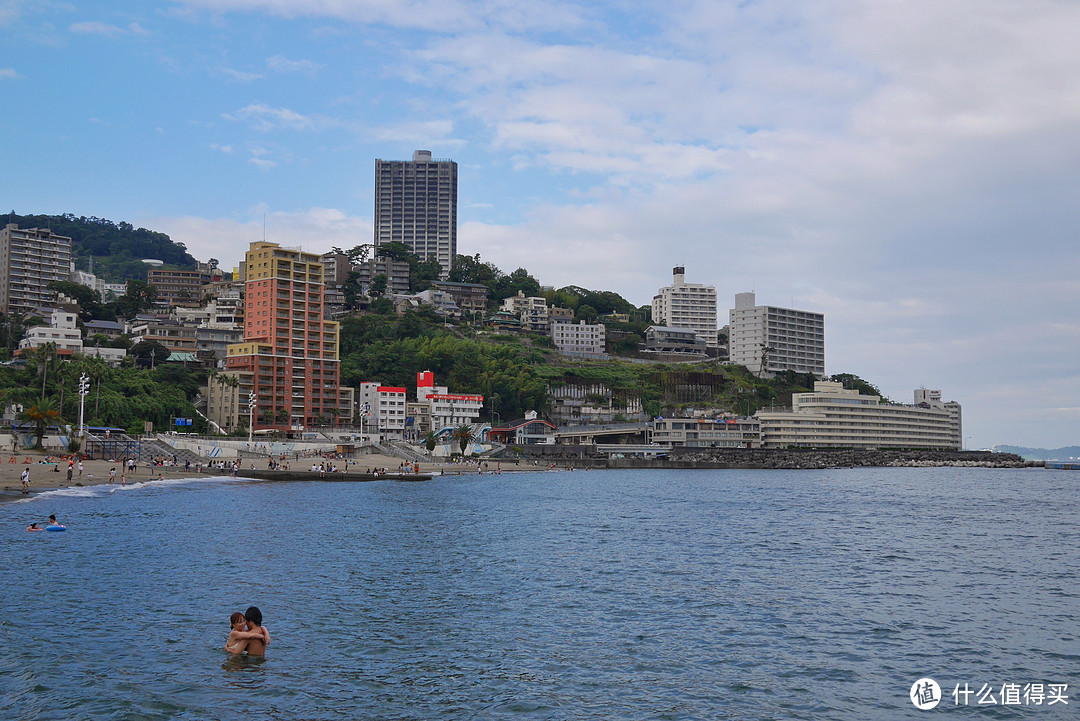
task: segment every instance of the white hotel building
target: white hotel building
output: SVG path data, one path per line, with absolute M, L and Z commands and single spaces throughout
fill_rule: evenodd
M 889 448 L 962 450 L 961 405 L 955 402 L 941 403 L 939 391 L 916 390 L 914 405 L 883 403 L 879 395 L 861 395 L 857 390 L 844 389 L 841 383 L 817 381 L 813 393 L 796 393 L 792 395 L 792 408 L 788 410 L 759 410 L 755 415 L 760 421 L 763 448 L 799 447 L 876 449 Z
M 717 298 L 715 287 L 685 282 L 685 269 L 681 266 L 673 268 L 673 285 L 661 288 L 652 300 L 652 319 L 654 324 L 667 327 L 693 329 L 705 342 L 707 348 L 715 349 L 718 347 Z
M 742 365 L 759 377 L 770 377 L 781 371 L 790 370 L 800 373 L 811 373 L 818 377 L 825 376 L 824 316 L 820 313 L 768 306 L 756 306 L 754 292 L 736 293 L 735 308 L 729 311 L 729 358 L 733 364 Z M 763 364 L 763 352 L 768 348 Z
M 449 394 L 447 387 L 434 387 L 434 377 L 431 371 L 417 372 L 417 403 L 427 403 L 430 407 L 431 428 L 436 431 L 443 428 L 474 424 L 481 414 L 484 400 L 482 395 Z

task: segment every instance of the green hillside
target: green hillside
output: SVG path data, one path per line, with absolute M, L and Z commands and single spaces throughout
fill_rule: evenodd
M 198 261 L 188 253 L 184 244 L 175 242 L 166 234 L 132 226 L 128 223 L 93 217 L 77 217 L 71 214 L 55 215 L 19 215 L 13 212 L 0 216 L 0 224 L 16 223 L 20 228 L 48 228 L 55 234 L 71 237 L 73 254 L 77 269 L 87 270 L 92 255 L 94 273 L 109 283 L 122 283 L 128 280 L 147 280 L 147 266 L 142 259 L 159 259 L 167 266 L 182 269 L 194 269 Z

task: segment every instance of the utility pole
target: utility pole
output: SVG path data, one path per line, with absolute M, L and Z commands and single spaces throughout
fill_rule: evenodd
M 254 391 L 250 391 L 249 394 L 249 447 L 253 439 L 253 426 L 254 412 L 257 404 L 256 401 L 256 395 Z
M 86 429 L 84 421 L 84 404 L 86 395 L 89 393 L 89 377 L 84 373 L 79 376 L 78 392 L 80 397 L 79 406 L 79 434 L 81 438 L 85 438 L 86 433 Z

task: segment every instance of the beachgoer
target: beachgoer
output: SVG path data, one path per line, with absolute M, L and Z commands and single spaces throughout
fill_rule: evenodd
M 252 638 L 248 641 L 247 650 L 248 655 L 259 656 L 265 655 L 266 646 L 270 643 L 270 635 L 267 629 L 262 626 L 262 615 L 260 610 L 256 607 L 252 606 L 247 609 L 244 615 L 248 624 L 248 632 L 261 632 L 264 638 Z
M 83 472 L 84 468 L 83 461 L 80 459 L 78 462 L 78 468 L 79 476 L 81 479 Z
M 50 526 L 63 526 L 57 520 L 54 514 L 50 514 L 48 518 Z
M 30 531 L 43 531 L 44 529 L 40 527 L 39 526 L 37 522 L 34 522 L 25 530 Z
M 74 469 L 73 463 L 69 463 L 67 470 L 66 481 L 71 482 L 73 478 L 73 467 Z
M 116 468 L 114 467 L 110 469 L 109 475 L 110 483 L 114 483 L 116 478 Z
M 259 631 L 248 631 L 248 623 L 243 613 L 235 611 L 230 618 L 231 629 L 224 649 L 231 654 L 238 655 L 245 652 L 251 640 L 258 638 L 263 642 L 265 649 L 265 642 L 269 640 L 268 633 L 260 627 Z
M 30 483 L 29 478 L 29 466 L 23 470 L 21 477 L 22 491 L 23 494 L 29 494 L 29 487 Z

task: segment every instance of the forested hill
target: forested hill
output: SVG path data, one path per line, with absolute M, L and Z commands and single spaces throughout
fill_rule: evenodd
M 57 215 L 19 215 L 13 212 L 0 215 L 0 224 L 16 223 L 20 228 L 49 228 L 54 234 L 72 237 L 72 251 L 78 270 L 87 270 L 92 255 L 94 274 L 110 283 L 121 283 L 132 279 L 146 281 L 147 268 L 142 259 L 159 259 L 168 266 L 183 269 L 194 269 L 198 261 L 188 253 L 184 244 L 175 242 L 166 234 L 132 226 L 125 222 L 114 223 L 110 220 L 94 217 L 77 217 L 71 214 Z

